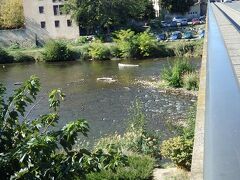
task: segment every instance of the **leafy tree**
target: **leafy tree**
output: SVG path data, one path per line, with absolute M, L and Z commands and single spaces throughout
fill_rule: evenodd
M 8 98 L 4 97 L 7 89 L 0 84 L 0 175 L 6 179 L 78 179 L 85 178 L 86 174 L 104 169 L 110 169 L 114 170 L 118 165 L 126 165 L 127 161 L 126 157 L 119 150 L 112 145 L 108 147 L 108 151 L 104 153 L 101 149 L 92 153 L 85 149 L 78 149 L 74 148 L 75 143 L 79 133 L 86 137 L 89 129 L 88 123 L 83 118 L 69 123 L 59 130 L 55 130 L 59 119 L 60 101 L 66 96 L 58 89 L 52 91 L 49 95 L 49 103 L 50 113 L 33 120 L 28 119 L 29 115 L 34 109 L 35 105 L 28 109 L 28 105 L 33 103 L 36 100 L 40 87 L 39 79 L 33 76 L 29 80 L 24 83 L 21 87 L 15 90 L 13 94 Z
M 160 0 L 160 4 L 163 8 L 167 10 L 171 13 L 180 13 L 184 14 L 185 12 L 189 11 L 190 8 L 193 4 L 194 6 L 194 0 Z
M 127 24 L 131 20 L 148 20 L 154 17 L 154 11 L 152 3 L 148 0 L 110 0 L 112 1 L 106 0 L 98 0 L 94 1 L 88 0 L 69 0 L 66 4 L 64 8 L 67 13 L 71 11 L 73 19 L 78 23 L 81 28 L 86 28 L 89 32 L 91 28 L 96 31 L 102 31 L 105 29 L 107 29 L 109 33 L 111 27 L 118 26 L 122 26 Z
M 23 11 L 22 0 L 1 0 L 0 7 L 0 28 L 5 29 L 9 29 L 22 27 L 24 23 L 24 18 Z

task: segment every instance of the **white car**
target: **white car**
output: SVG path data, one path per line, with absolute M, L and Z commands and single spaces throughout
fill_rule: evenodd
M 231 3 L 233 1 L 231 0 L 223 0 L 224 3 Z

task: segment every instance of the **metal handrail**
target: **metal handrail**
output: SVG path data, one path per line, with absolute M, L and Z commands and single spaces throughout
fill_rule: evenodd
M 206 100 L 205 125 L 204 155 L 204 180 L 240 180 L 240 91 L 239 84 L 229 57 L 228 52 L 225 46 L 224 41 L 217 24 L 217 23 L 210 4 L 208 7 L 208 23 L 209 21 L 208 30 L 208 37 L 207 77 Z

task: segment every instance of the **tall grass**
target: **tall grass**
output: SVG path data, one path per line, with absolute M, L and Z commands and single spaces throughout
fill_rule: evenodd
M 174 87 L 176 88 L 183 87 L 183 76 L 184 74 L 193 72 L 194 70 L 193 66 L 192 66 L 188 60 L 176 60 L 175 62 L 168 67 L 165 67 L 162 72 L 161 77 L 170 87 Z

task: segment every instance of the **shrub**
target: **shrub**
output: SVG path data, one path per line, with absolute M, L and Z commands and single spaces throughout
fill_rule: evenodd
M 179 167 L 188 170 L 190 170 L 191 166 L 192 155 L 194 139 L 195 122 L 196 114 L 196 108 L 195 105 L 193 109 L 192 107 L 189 113 L 187 120 L 185 125 L 178 126 L 177 129 L 178 136 L 169 139 L 164 141 L 160 147 L 161 155 L 164 157 L 169 159 Z
M 114 39 L 114 43 L 115 41 L 120 52 L 120 56 L 124 58 L 127 58 L 134 57 L 135 53 L 136 55 L 137 48 L 135 44 L 136 37 L 134 32 L 129 29 L 127 30 L 121 30 L 114 33 L 115 38 Z
M 8 52 L 1 48 L 0 49 L 0 63 L 3 63 L 1 64 L 6 63 L 12 63 L 13 61 L 13 57 L 8 54 Z
M 88 38 L 85 36 L 80 36 L 75 42 L 76 45 L 80 45 L 84 44 L 88 42 Z
M 161 146 L 161 154 L 163 157 L 171 159 L 178 167 L 188 169 L 186 170 L 190 170 L 191 166 L 192 155 L 193 145 L 193 139 L 186 139 L 180 136 L 176 136 L 178 137 L 171 138 L 167 140 L 163 141 L 162 145 Z
M 176 61 L 168 67 L 163 69 L 161 76 L 162 79 L 167 82 L 169 86 L 174 87 L 182 87 L 183 85 L 183 81 L 182 77 L 185 73 L 189 73 L 193 71 L 194 69 L 188 60 L 178 60 Z
M 137 37 L 136 43 L 137 45 L 140 57 L 148 57 L 153 56 L 157 48 L 157 41 L 155 37 L 147 31 L 144 32 L 139 34 Z
M 94 60 L 105 60 L 110 59 L 110 52 L 109 48 L 104 45 L 101 41 L 97 40 L 93 42 L 92 42 L 89 47 L 89 53 L 90 57 Z
M 49 42 L 45 44 L 44 49 L 43 55 L 43 59 L 48 62 L 63 61 L 65 61 L 72 60 L 73 56 L 73 52 L 68 48 L 66 44 L 60 41 L 49 41 Z
M 188 90 L 198 90 L 199 86 L 199 74 L 196 72 L 192 72 L 184 74 L 183 79 L 183 84 L 184 88 L 186 88 Z
M 32 62 L 36 60 L 31 56 L 27 55 L 26 55 L 20 52 L 15 53 L 13 54 L 14 60 L 14 62 Z
M 146 125 L 147 121 L 145 116 L 142 110 L 142 106 L 140 102 L 136 101 L 131 108 L 130 112 L 129 125 L 129 126 L 126 132 L 122 135 L 115 134 L 114 136 L 111 136 L 100 139 L 100 141 L 96 144 L 95 149 L 105 149 L 107 144 L 115 144 L 125 152 L 133 152 L 152 156 L 153 157 L 159 157 L 159 148 L 158 150 L 160 143 L 160 135 L 156 132 L 150 132 L 146 129 Z
M 87 136 L 89 129 L 88 123 L 83 119 L 78 119 L 67 124 L 59 130 L 56 129 L 60 116 L 59 118 L 60 101 L 66 96 L 59 90 L 54 90 L 49 93 L 49 103 L 50 113 L 43 115 L 36 119 L 28 119 L 29 114 L 28 109 L 32 112 L 33 108 L 27 107 L 33 104 L 40 89 L 40 84 L 39 79 L 33 76 L 19 88 L 15 90 L 13 94 L 9 98 L 3 96 L 6 94 L 6 88 L 0 83 L 0 130 L 1 128 L 0 140 L 1 144 L 0 149 L 0 175 L 6 179 L 35 179 L 85 179 L 86 175 L 92 172 L 104 170 L 110 170 L 115 171 L 118 166 L 123 167 L 127 165 L 127 158 L 119 149 L 112 145 L 108 146 L 105 152 L 99 150 L 93 153 L 85 149 L 74 149 L 78 135 Z
M 129 164 L 128 166 L 121 166 L 117 167 L 115 171 L 109 170 L 105 170 L 98 173 L 94 173 L 88 174 L 86 179 L 89 180 L 101 180 L 103 179 L 108 180 L 106 179 L 117 180 L 123 179 L 126 180 L 137 180 L 135 179 L 141 180 L 145 180 L 150 179 L 151 176 L 154 168 L 154 159 L 148 156 L 138 155 L 131 155 L 133 156 L 129 156 L 128 160 Z

